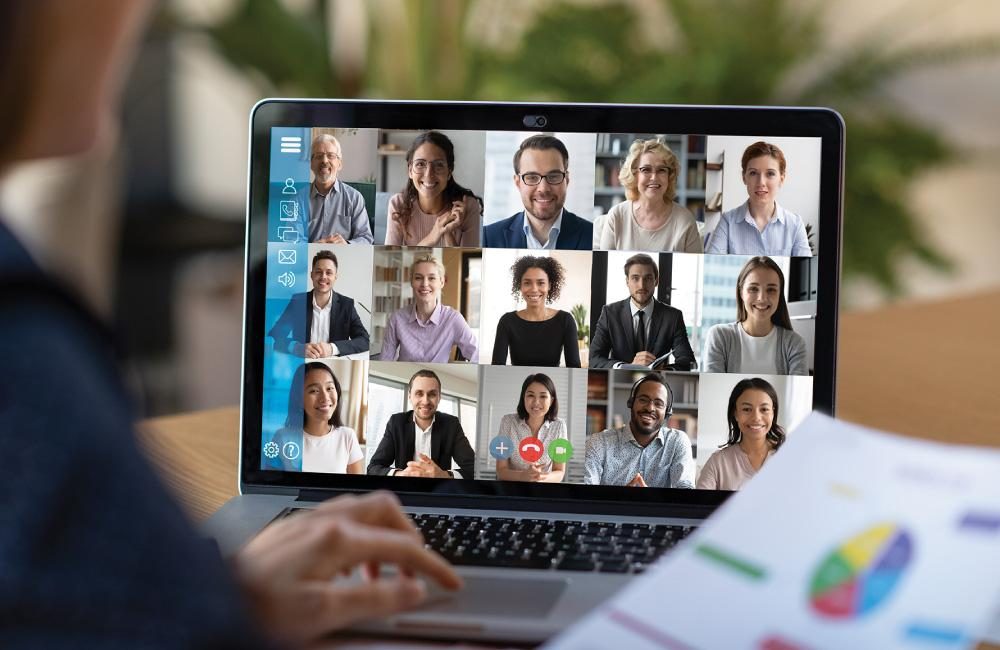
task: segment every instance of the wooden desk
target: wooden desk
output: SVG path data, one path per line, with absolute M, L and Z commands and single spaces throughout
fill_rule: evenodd
M 873 311 L 842 314 L 838 372 L 838 418 L 918 437 L 958 443 L 1000 446 L 1000 406 L 996 401 L 996 390 L 1000 383 L 1000 344 L 995 327 L 1000 321 L 1000 290 L 943 302 L 903 304 Z M 195 519 L 207 517 L 237 492 L 238 409 L 234 407 L 149 420 L 143 424 L 140 438 L 166 480 Z

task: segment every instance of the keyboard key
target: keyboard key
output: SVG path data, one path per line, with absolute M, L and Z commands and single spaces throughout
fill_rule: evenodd
M 627 573 L 631 567 L 630 563 L 624 560 L 617 560 L 619 561 L 602 562 L 598 570 L 603 573 Z
M 559 570 L 578 571 L 595 571 L 596 566 L 592 559 L 578 559 L 564 558 L 558 565 Z

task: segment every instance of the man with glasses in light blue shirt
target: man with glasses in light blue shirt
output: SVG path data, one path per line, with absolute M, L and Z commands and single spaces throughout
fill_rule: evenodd
M 537 135 L 523 140 L 513 159 L 515 184 L 519 191 L 525 210 L 484 228 L 483 247 L 535 249 L 592 250 L 593 224 L 564 209 L 568 185 L 570 180 L 568 170 L 568 150 L 563 142 L 553 136 Z
M 627 404 L 630 411 L 629 424 L 593 433 L 587 437 L 585 457 L 585 483 L 591 485 L 603 485 L 637 487 L 694 488 L 696 470 L 690 440 L 685 432 L 668 427 L 666 420 L 672 413 L 672 396 L 665 378 L 657 373 L 648 373 L 633 385 Z

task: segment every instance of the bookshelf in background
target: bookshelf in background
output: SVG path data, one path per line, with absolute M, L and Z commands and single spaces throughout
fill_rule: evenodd
M 410 266 L 416 254 L 423 253 L 425 249 L 389 247 L 376 247 L 374 256 L 371 348 L 372 354 L 380 353 L 389 315 L 412 300 L 412 288 L 410 284 Z
M 675 200 L 689 209 L 699 221 L 703 221 L 706 201 L 705 188 L 707 167 L 706 162 L 706 137 L 701 135 L 676 135 L 624 133 L 620 134 L 597 134 L 595 170 L 595 205 L 602 214 L 606 214 L 612 206 L 625 200 L 625 193 L 618 176 L 621 167 L 633 140 L 657 138 L 663 140 L 679 159 L 680 169 Z

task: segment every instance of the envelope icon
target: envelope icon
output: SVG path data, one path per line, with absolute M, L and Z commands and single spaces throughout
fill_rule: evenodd
M 296 250 L 283 249 L 278 251 L 278 264 L 295 264 L 297 260 Z

